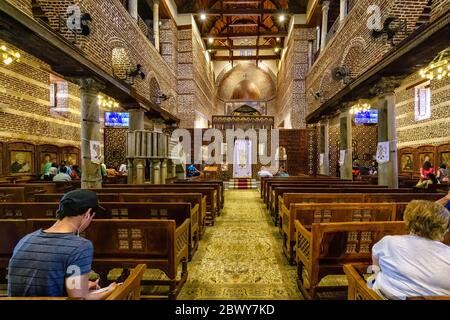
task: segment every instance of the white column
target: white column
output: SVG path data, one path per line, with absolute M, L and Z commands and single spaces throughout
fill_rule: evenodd
M 138 19 L 138 0 L 128 0 L 128 11 L 131 16 L 131 17 L 137 21 Z
M 80 86 L 81 110 L 81 168 L 82 172 L 81 181 L 81 188 L 102 188 L 102 178 L 100 164 L 92 163 L 90 149 L 90 141 L 101 141 L 100 129 L 99 110 L 97 95 L 102 86 L 94 80 L 89 78 L 87 79 L 80 79 L 78 82 Z
M 401 79 L 391 78 L 384 78 L 370 91 L 378 96 L 377 107 L 379 111 L 378 136 L 378 142 L 384 142 L 389 141 L 390 154 L 389 155 L 389 161 L 378 165 L 378 184 L 392 188 L 398 188 L 398 165 L 397 142 L 397 138 L 395 112 L 395 88 L 401 84 Z
M 152 180 L 153 184 L 159 184 L 161 183 L 160 164 L 160 160 L 153 160 L 152 173 Z
M 340 175 L 341 179 L 353 179 L 352 172 L 352 116 L 348 110 L 340 114 L 340 151 L 345 151 L 344 163 L 340 165 Z
M 160 42 L 159 21 L 159 0 L 153 0 L 153 27 L 154 35 L 155 47 L 158 52 L 160 49 Z
M 162 161 L 161 159 L 161 167 L 160 171 L 161 177 L 161 184 L 166 184 L 167 174 L 167 159 L 163 159 Z
M 319 170 L 320 174 L 329 175 L 329 168 L 330 170 L 329 161 L 329 120 L 325 120 L 324 122 L 320 124 L 320 153 L 322 158 L 323 156 L 323 162 Z
M 340 27 L 342 27 L 344 21 L 346 16 L 347 8 L 347 1 L 345 0 L 340 0 Z
M 321 38 L 321 51 L 323 52 L 325 48 L 326 44 L 326 39 L 328 31 L 328 16 L 330 1 L 324 1 L 322 4 L 322 19 Z

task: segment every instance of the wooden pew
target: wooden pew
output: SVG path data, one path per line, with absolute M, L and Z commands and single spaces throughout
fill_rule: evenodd
M 29 202 L 35 201 L 35 196 L 39 194 L 48 193 L 56 193 L 57 191 L 56 184 L 54 183 L 22 183 L 18 184 L 10 185 L 12 184 L 6 184 L 0 185 L 0 190 L 4 189 L 5 188 L 15 187 L 19 187 L 23 188 L 24 192 L 24 200 L 27 201 L 31 201 Z
M 313 223 L 309 231 L 299 220 L 295 221 L 297 247 L 296 252 L 298 283 L 299 288 L 304 296 L 308 299 L 314 299 L 318 290 L 335 289 L 337 287 L 318 287 L 320 280 L 328 275 L 336 275 L 343 274 L 343 265 L 350 263 L 370 263 L 372 258 L 372 246 L 380 240 L 386 235 L 400 235 L 405 233 L 405 226 L 404 222 L 354 222 L 332 223 Z M 305 271 L 305 277 L 303 277 L 303 271 Z
M 204 196 L 200 193 L 176 193 L 156 194 L 150 193 L 132 194 L 122 193 L 118 195 L 119 197 L 119 201 L 124 202 L 186 202 L 190 203 L 193 209 L 198 208 L 197 211 L 199 212 L 198 216 L 199 236 L 198 234 L 200 240 L 203 235 L 205 230 L 206 216 L 206 196 Z
M 294 247 L 296 242 L 295 233 L 295 221 L 298 220 L 302 223 L 303 227 L 309 230 L 313 223 L 329 222 L 374 221 L 395 221 L 396 217 L 396 205 L 391 203 L 319 203 L 299 204 L 290 204 L 290 211 L 283 211 L 282 229 L 283 241 L 283 250 L 291 265 L 295 263 L 295 252 Z
M 429 194 L 423 193 L 419 194 L 415 193 L 366 193 L 362 194 L 352 193 L 342 193 L 338 194 L 332 193 L 285 193 L 281 196 L 279 196 L 279 207 L 278 211 L 279 215 L 280 227 L 282 224 L 283 216 L 288 213 L 292 204 L 299 203 L 360 203 L 364 202 L 371 203 L 378 203 L 383 202 L 388 203 L 392 202 L 399 203 L 406 203 L 416 199 L 434 201 L 438 200 L 445 196 L 445 194 L 437 194 L 433 193 Z M 403 216 L 402 215 L 404 208 L 397 206 L 398 210 L 396 220 L 402 220 Z
M 218 196 L 218 205 L 220 209 L 223 209 L 224 205 L 224 185 L 222 180 L 192 180 L 176 179 L 178 180 L 174 180 L 174 184 L 181 185 L 186 185 L 188 186 L 193 184 L 196 186 L 204 185 L 207 186 L 213 185 L 214 186 L 218 186 L 217 192 Z
M 102 202 L 100 203 L 107 211 L 104 213 L 97 213 L 94 219 L 162 219 L 175 220 L 177 226 L 182 225 L 186 219 L 190 219 L 189 232 L 189 261 L 198 249 L 199 219 L 198 207 L 191 208 L 191 203 L 171 202 Z M 54 203 L 0 203 L 0 219 L 23 219 L 27 220 L 34 219 L 55 219 L 58 208 L 58 204 Z
M 207 210 L 207 223 L 210 225 L 214 225 L 217 209 L 216 205 L 217 201 L 217 191 L 212 187 L 191 187 L 185 186 L 179 187 L 174 184 L 172 185 L 150 185 L 144 188 L 133 188 L 129 187 L 125 188 L 106 188 L 90 189 L 98 194 L 105 193 L 113 193 L 117 194 L 126 193 L 150 193 L 154 194 L 169 193 L 201 193 L 206 196 Z
M 188 276 L 187 264 L 188 256 L 188 229 L 190 222 L 188 218 L 181 226 L 176 227 L 176 222 L 172 220 L 152 219 L 132 220 L 126 219 L 98 220 L 94 219 L 84 234 L 86 238 L 92 241 L 94 249 L 93 269 L 105 280 L 110 269 L 117 268 L 132 268 L 144 263 L 148 269 L 159 269 L 167 275 L 168 280 L 148 280 L 142 281 L 143 284 L 154 285 L 168 285 L 170 289 L 168 296 L 155 296 L 155 298 L 176 299 Z M 53 224 L 55 220 L 43 219 L 25 220 L 29 232 L 42 228 L 47 228 Z M 182 270 L 180 279 L 177 279 L 177 270 L 181 264 Z M 1 229 L 5 221 L 0 221 Z
M 384 300 L 377 293 L 368 287 L 367 283 L 364 278 L 364 273 L 365 275 L 370 264 L 346 264 L 342 267 L 345 273 L 348 281 L 348 300 Z M 420 296 L 418 297 L 409 297 L 405 300 L 450 300 L 450 296 Z
M 38 202 L 59 202 L 64 195 L 65 194 L 59 193 L 55 193 L 57 194 L 39 194 L 35 196 L 35 201 Z M 97 193 L 97 197 L 99 202 L 115 202 L 120 201 L 119 198 L 119 194 L 115 193 Z
M 4 283 L 6 279 L 7 271 L 8 264 L 13 252 L 14 248 L 21 238 L 27 234 L 27 227 L 26 220 L 22 219 L 7 219 L 1 220 L 0 227 L 1 232 L 0 233 L 0 283 Z
M 25 200 L 25 191 L 23 187 L 0 187 L 0 202 L 24 202 Z
M 141 288 L 141 283 L 144 273 L 146 269 L 146 264 L 139 264 L 133 269 L 128 277 L 123 284 L 119 286 L 108 296 L 106 300 L 140 300 Z

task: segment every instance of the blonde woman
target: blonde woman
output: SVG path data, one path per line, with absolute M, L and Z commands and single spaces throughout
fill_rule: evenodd
M 441 242 L 449 228 L 450 212 L 439 203 L 420 200 L 414 200 L 409 203 L 404 213 L 404 220 L 409 234 L 405 235 L 387 236 L 374 245 L 372 250 L 373 264 L 378 271 L 372 289 L 385 299 L 406 299 L 406 297 L 423 296 L 450 295 L 450 247 Z

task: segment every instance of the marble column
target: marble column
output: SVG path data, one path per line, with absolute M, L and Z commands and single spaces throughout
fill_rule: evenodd
M 161 182 L 160 164 L 161 161 L 159 160 L 153 160 L 152 173 L 152 183 L 155 184 L 160 184 Z
M 162 161 L 161 159 L 161 164 L 160 169 L 161 179 L 160 183 L 162 184 L 166 184 L 167 174 L 167 159 L 163 159 Z
M 401 85 L 401 78 L 392 77 L 394 78 L 384 78 L 372 88 L 371 92 L 378 96 L 375 105 L 379 111 L 378 132 L 378 142 L 389 142 L 389 146 L 390 152 L 389 157 L 389 161 L 378 165 L 378 184 L 392 188 L 398 188 L 398 164 L 397 141 L 395 110 L 395 89 Z
M 319 168 L 319 173 L 325 175 L 329 175 L 330 168 L 329 163 L 329 121 L 328 119 L 320 123 L 320 130 L 319 135 L 320 133 L 319 147 L 320 155 L 321 159 L 323 156 L 323 161 Z
M 127 183 L 129 184 L 133 184 L 135 180 L 135 170 L 134 166 L 133 161 L 132 159 L 127 159 L 127 172 L 128 170 L 127 177 Z
M 155 46 L 156 49 L 159 53 L 160 47 L 160 40 L 159 21 L 160 21 L 159 16 L 159 4 L 160 0 L 153 0 L 153 27 Z
M 129 131 L 131 131 L 144 130 L 144 126 L 145 114 L 143 109 L 137 108 L 133 108 L 135 109 L 129 109 L 128 111 L 130 116 Z
M 81 188 L 102 188 L 102 178 L 100 164 L 91 162 L 90 145 L 90 141 L 100 141 L 103 145 L 103 143 L 100 131 L 101 128 L 99 116 L 98 93 L 104 86 L 91 78 L 77 80 L 80 87 L 81 111 L 81 168 L 82 172 L 81 181 Z
M 134 158 L 135 154 L 131 154 L 131 158 L 128 159 L 129 167 L 131 166 L 132 169 L 129 168 L 128 176 L 128 184 L 140 184 L 145 183 L 145 159 Z M 127 105 L 128 111 L 130 116 L 129 129 L 130 132 L 144 130 L 144 123 L 145 115 L 144 110 L 140 108 L 138 102 L 131 105 Z M 135 146 L 128 146 L 128 150 L 135 150 Z
M 176 169 L 176 165 L 174 161 L 171 161 L 171 178 L 175 178 L 177 176 Z
M 131 17 L 137 21 L 138 19 L 138 0 L 128 0 L 128 11 L 131 16 Z
M 340 27 L 342 27 L 344 21 L 347 13 L 347 0 L 340 0 L 340 17 L 339 15 L 340 23 Z
M 340 152 L 345 151 L 344 162 L 340 164 L 340 175 L 341 179 L 352 179 L 352 134 L 352 116 L 348 109 L 346 111 L 340 114 Z
M 134 159 L 135 177 L 134 182 L 136 184 L 144 184 L 145 182 L 145 159 L 138 158 L 140 159 Z
M 328 31 L 328 16 L 330 4 L 330 1 L 323 1 L 322 6 L 322 19 L 321 38 L 321 52 L 323 52 L 325 48 L 326 44 L 326 40 Z

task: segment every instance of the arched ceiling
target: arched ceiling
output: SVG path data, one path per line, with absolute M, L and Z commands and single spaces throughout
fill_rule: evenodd
M 238 60 L 275 60 L 279 59 L 281 51 L 276 52 L 274 48 L 281 48 L 287 33 L 290 17 L 294 14 L 306 13 L 307 0 L 191 0 L 175 0 L 179 13 L 193 13 L 206 46 L 209 50 L 213 60 L 231 61 Z M 279 21 L 280 14 L 285 16 L 285 21 Z M 206 14 L 206 19 L 202 20 L 200 14 Z

